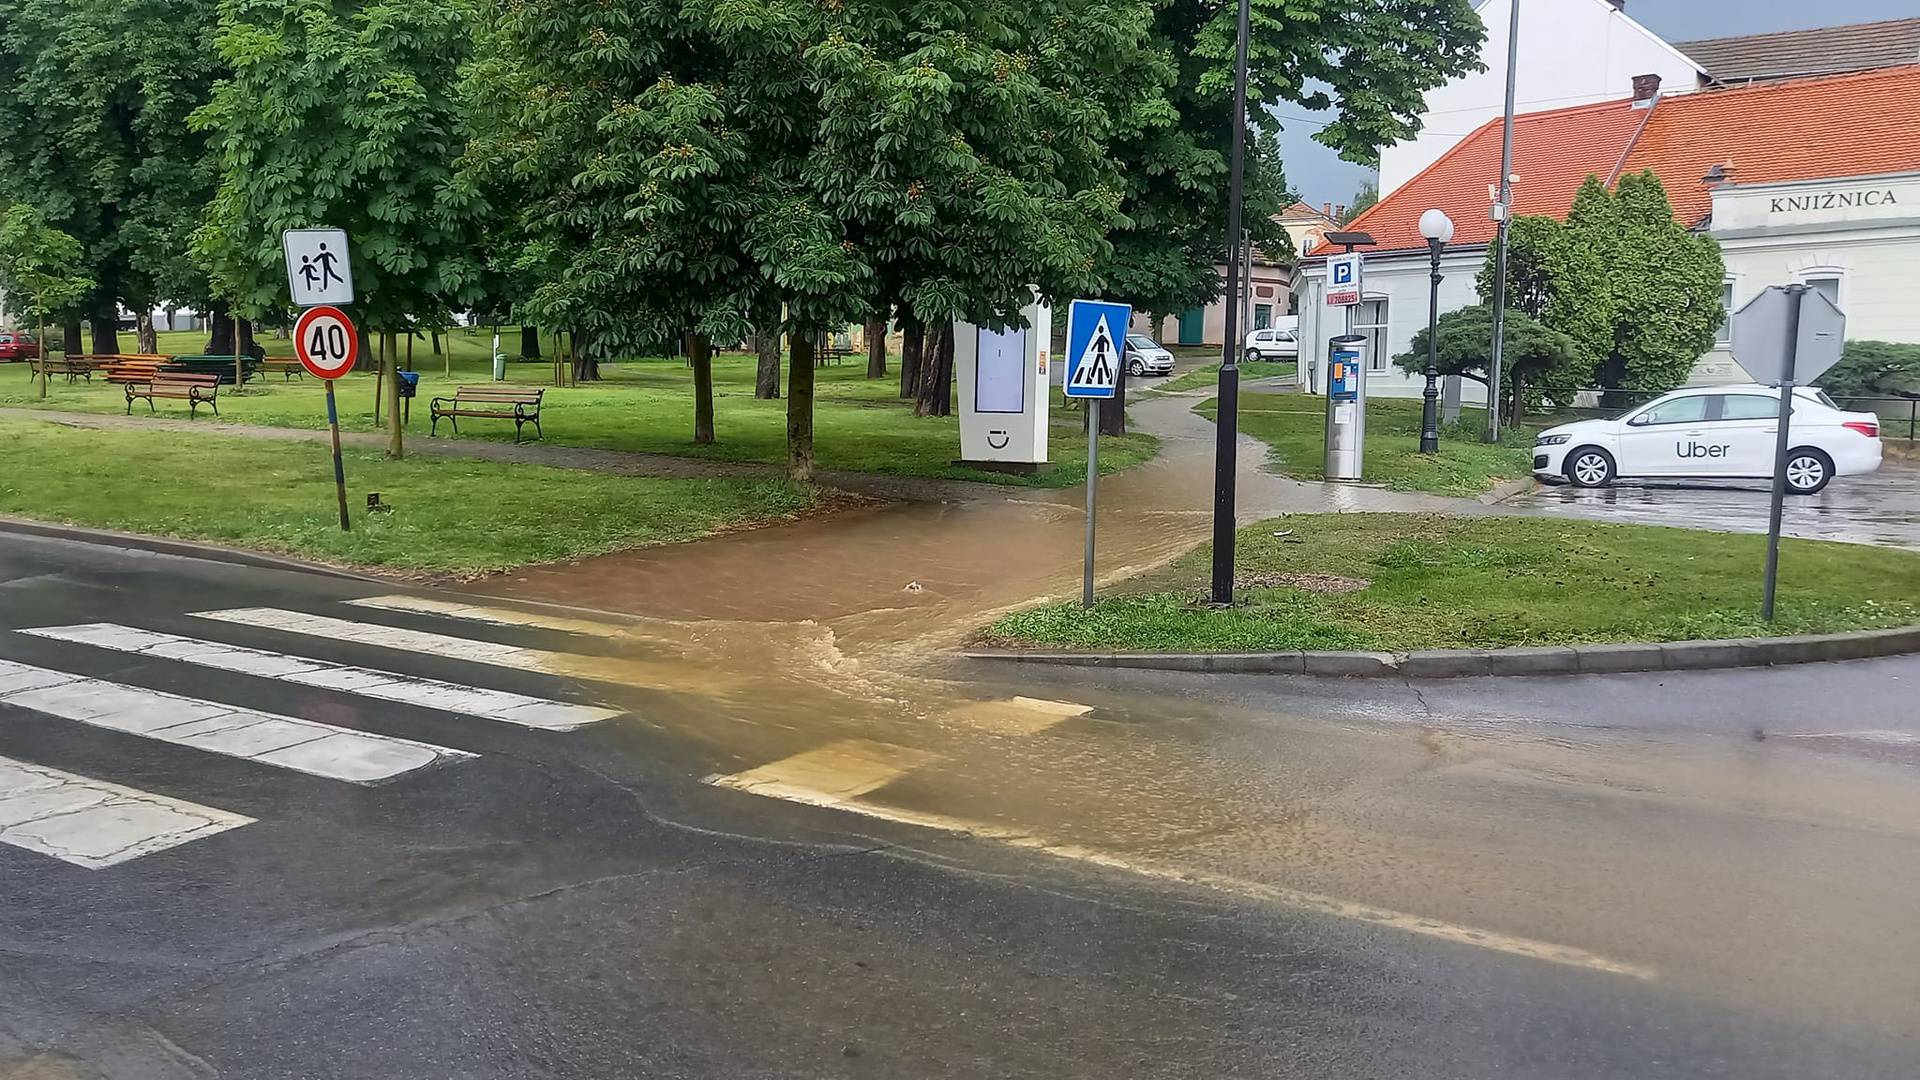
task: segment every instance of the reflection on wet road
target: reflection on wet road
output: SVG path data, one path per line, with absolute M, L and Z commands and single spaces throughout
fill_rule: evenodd
M 1546 485 L 1506 502 L 1508 507 L 1623 523 L 1665 525 L 1738 532 L 1766 532 L 1771 491 L 1761 482 L 1722 483 L 1649 481 L 1624 483 L 1605 489 L 1583 489 L 1567 485 Z M 1889 457 L 1879 473 L 1837 478 L 1817 496 L 1787 496 L 1783 517 L 1783 533 L 1799 538 L 1864 543 L 1920 549 L 1920 464 Z

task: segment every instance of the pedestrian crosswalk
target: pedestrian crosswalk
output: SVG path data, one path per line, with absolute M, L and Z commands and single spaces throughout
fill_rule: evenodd
M 381 733 L 390 704 L 562 736 L 619 717 L 622 710 L 307 656 L 326 646 L 318 639 L 388 647 L 398 667 L 411 657 L 458 659 L 548 675 L 577 675 L 613 659 L 534 649 L 487 640 L 488 627 L 517 627 L 610 637 L 620 632 L 618 624 L 433 599 L 386 596 L 353 605 L 375 617 L 384 611 L 441 619 L 459 633 L 434 633 L 313 613 L 259 608 L 199 613 L 214 627 L 280 630 L 302 635 L 295 648 L 282 651 L 224 641 L 225 631 L 196 637 L 114 621 L 21 627 L 0 636 L 0 726 L 21 713 L 64 720 L 125 736 L 233 758 L 275 773 L 289 772 L 357 786 L 403 782 L 426 770 L 458 766 L 480 756 L 473 750 Z M 0 757 L 0 843 L 90 869 L 102 869 L 255 823 L 244 814 L 16 758 Z M 270 701 L 289 701 L 278 713 L 223 699 L 237 683 L 261 681 Z M 7 638 L 76 647 L 46 661 L 43 647 L 27 662 L 7 647 Z M 100 677 L 100 658 L 114 654 L 158 662 Z M 158 676 L 192 694 L 139 685 Z M 202 673 L 184 681 L 164 673 L 181 670 Z

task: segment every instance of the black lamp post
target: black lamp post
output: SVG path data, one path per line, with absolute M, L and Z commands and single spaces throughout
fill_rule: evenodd
M 1443 249 L 1455 234 L 1454 222 L 1440 209 L 1429 209 L 1420 217 L 1419 230 L 1428 241 L 1430 253 L 1430 292 L 1429 337 L 1425 378 L 1422 432 L 1418 451 L 1424 454 L 1437 454 L 1439 447 L 1438 418 L 1437 320 L 1439 287 L 1441 282 L 1440 262 Z
M 1210 597 L 1213 604 L 1231 605 L 1235 555 L 1237 457 L 1238 357 L 1244 331 L 1237 320 L 1241 305 L 1240 290 L 1248 284 L 1241 280 L 1245 121 L 1249 62 L 1250 0 L 1238 0 L 1227 232 L 1229 267 L 1227 277 L 1223 361 L 1218 373 L 1215 480 L 1213 519 L 1213 550 Z

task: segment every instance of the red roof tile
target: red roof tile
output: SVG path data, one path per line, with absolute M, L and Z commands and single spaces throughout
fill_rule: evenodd
M 1860 73 L 1789 81 L 1737 89 L 1704 91 L 1663 100 L 1627 158 L 1626 171 L 1652 170 L 1661 178 L 1681 222 L 1693 227 L 1711 211 L 1710 192 L 1700 179 L 1716 164 L 1726 165 L 1731 183 L 1744 184 L 1845 177 L 1920 170 L 1920 64 Z
M 1650 111 L 1623 100 L 1522 115 L 1515 119 L 1514 214 L 1564 217 L 1587 175 L 1611 179 L 1620 171 L 1652 170 L 1662 181 L 1681 221 L 1692 227 L 1710 212 L 1710 193 L 1701 179 L 1714 164 L 1726 165 L 1735 184 L 1804 180 L 1920 170 L 1920 65 L 1662 97 Z M 1377 252 L 1426 248 L 1416 226 L 1422 211 L 1437 206 L 1455 219 L 1455 245 L 1491 242 L 1488 187 L 1498 179 L 1501 122 L 1489 122 L 1347 227 L 1374 235 Z M 1324 242 L 1308 254 L 1325 255 L 1337 250 Z
M 1513 171 L 1520 178 L 1514 189 L 1514 213 L 1565 217 L 1579 186 L 1590 173 L 1607 180 L 1649 112 L 1623 99 L 1522 115 L 1515 117 Z M 1489 186 L 1498 182 L 1503 123 L 1496 119 L 1482 126 L 1433 164 L 1345 227 L 1370 233 L 1377 243 L 1373 251 L 1427 248 L 1417 222 L 1425 209 L 1440 208 L 1456 222 L 1455 244 L 1489 243 L 1495 228 L 1489 217 Z M 1338 249 L 1322 243 L 1309 254 L 1322 255 Z

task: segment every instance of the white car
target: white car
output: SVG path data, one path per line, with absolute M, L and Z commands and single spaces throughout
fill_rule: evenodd
M 1133 333 L 1126 336 L 1127 373 L 1132 376 L 1159 375 L 1170 375 L 1175 365 L 1174 357 L 1170 352 L 1146 335 Z
M 1547 429 L 1536 438 L 1532 464 L 1535 475 L 1584 487 L 1602 487 L 1622 478 L 1771 479 L 1774 470 L 1780 390 L 1755 384 L 1680 389 L 1633 409 L 1617 419 L 1587 420 Z M 1803 387 L 1795 389 L 1786 474 L 1790 493 L 1816 494 L 1835 476 L 1877 471 L 1883 457 L 1876 414 L 1843 411 L 1818 388 Z
M 1299 351 L 1297 330 L 1283 326 L 1252 331 L 1246 336 L 1242 358 L 1246 362 L 1257 362 L 1267 360 L 1297 359 Z

